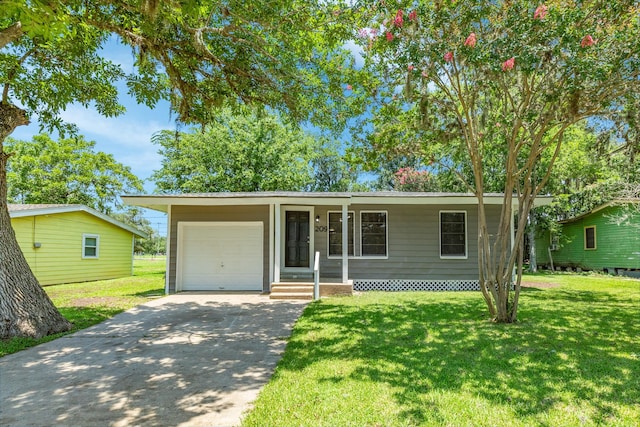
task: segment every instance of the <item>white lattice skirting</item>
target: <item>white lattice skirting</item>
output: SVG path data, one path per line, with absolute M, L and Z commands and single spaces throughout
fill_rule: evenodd
M 392 280 L 372 280 L 353 280 L 353 289 L 356 291 L 480 291 L 479 280 L 404 280 L 400 279 Z

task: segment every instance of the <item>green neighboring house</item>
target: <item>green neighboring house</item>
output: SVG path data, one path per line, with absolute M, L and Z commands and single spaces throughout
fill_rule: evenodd
M 32 270 L 42 285 L 79 282 L 108 279 L 132 275 L 134 238 L 138 237 L 147 237 L 145 233 L 84 205 L 37 204 L 8 204 L 9 212 L 18 242 Z
M 634 276 L 640 276 L 640 199 L 630 201 L 614 201 L 600 206 L 582 215 L 560 222 L 562 228 L 559 235 L 552 237 L 548 231 L 536 239 L 536 253 L 539 265 L 567 268 L 602 271 L 612 274 L 626 274 Z

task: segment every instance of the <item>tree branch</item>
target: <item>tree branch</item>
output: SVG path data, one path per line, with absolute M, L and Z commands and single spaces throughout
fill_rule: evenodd
M 21 37 L 23 33 L 22 29 L 22 25 L 19 20 L 8 27 L 4 28 L 5 29 L 0 30 L 0 49 L 4 48 L 7 45 L 17 40 Z

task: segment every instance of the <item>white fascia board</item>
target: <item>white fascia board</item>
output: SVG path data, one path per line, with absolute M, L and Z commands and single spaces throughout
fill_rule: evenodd
M 362 193 L 350 195 L 348 194 L 340 195 L 333 194 L 325 196 L 312 195 L 308 196 L 297 195 L 237 196 L 209 197 L 205 195 L 187 196 L 120 196 L 125 204 L 143 207 L 163 212 L 167 212 L 169 205 L 178 206 L 237 206 L 260 205 L 272 205 L 277 204 L 282 205 L 337 206 L 357 204 L 386 205 L 476 205 L 478 202 L 476 197 L 472 195 L 368 195 Z M 484 204 L 489 205 L 502 205 L 504 201 L 503 195 L 484 195 Z M 551 198 L 539 197 L 536 201 L 535 206 L 547 205 L 551 202 Z M 513 206 L 517 206 L 518 202 L 517 197 L 513 197 Z
M 10 212 L 10 217 L 14 218 L 34 216 L 50 215 L 63 213 L 78 212 L 82 211 L 94 216 L 123 229 L 144 238 L 148 238 L 147 234 L 133 227 L 112 218 L 107 215 L 88 207 L 84 205 L 65 205 L 31 209 L 26 209 Z
M 169 205 L 176 206 L 233 206 L 266 205 L 278 204 L 285 205 L 308 205 L 312 206 L 325 205 L 340 205 L 346 201 L 350 201 L 350 197 L 242 197 L 223 197 L 219 198 L 202 196 L 198 197 L 177 197 L 165 196 L 167 197 L 121 196 L 122 201 L 129 205 L 140 206 L 164 212 L 166 212 Z
M 387 196 L 383 197 L 369 196 L 354 196 L 351 201 L 352 204 L 361 204 L 378 205 L 382 206 L 387 205 L 478 205 L 478 200 L 475 196 L 469 195 L 451 196 L 453 195 L 445 195 L 441 196 L 413 196 L 409 197 L 405 196 Z M 485 195 L 483 199 L 485 205 L 502 205 L 504 201 L 503 196 Z M 517 207 L 518 201 L 515 196 L 512 200 L 512 205 Z

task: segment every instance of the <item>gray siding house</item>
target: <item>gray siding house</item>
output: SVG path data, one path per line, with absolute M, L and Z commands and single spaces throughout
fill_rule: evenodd
M 323 282 L 353 284 L 354 290 L 478 290 L 477 231 L 477 199 L 471 194 L 447 193 L 415 193 L 393 192 L 349 193 L 264 192 L 260 193 L 229 193 L 123 196 L 125 203 L 168 213 L 166 293 L 201 290 L 250 290 L 270 292 L 274 284 L 286 281 L 309 281 L 313 278 L 314 254 L 319 253 L 320 277 Z M 489 194 L 484 197 L 490 229 L 497 230 L 503 199 L 501 194 Z

